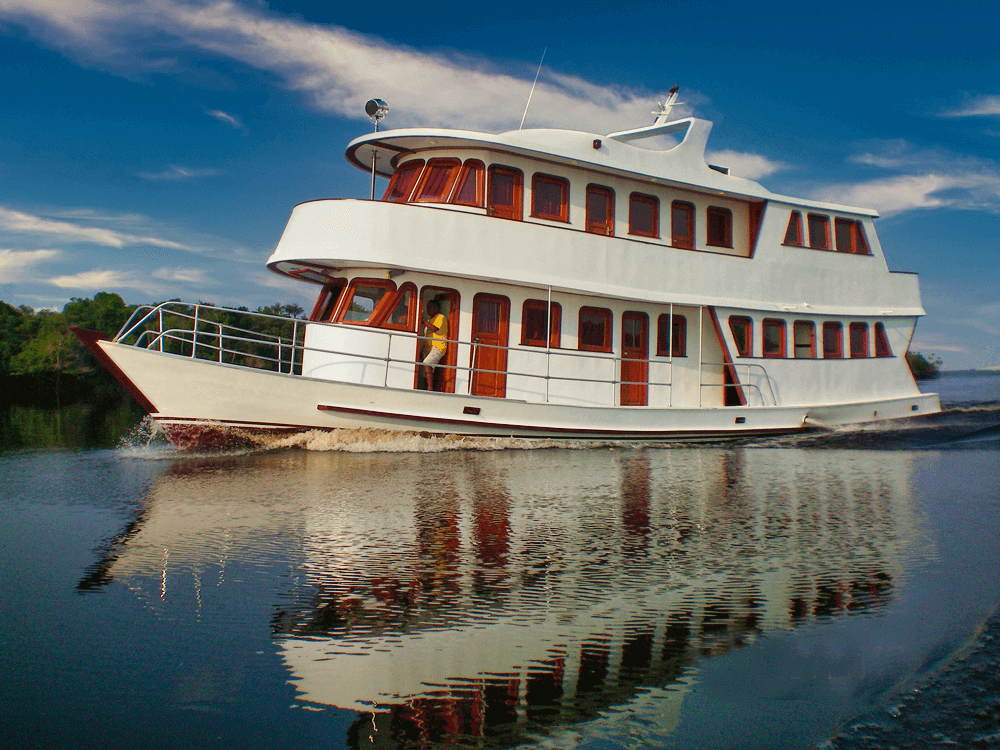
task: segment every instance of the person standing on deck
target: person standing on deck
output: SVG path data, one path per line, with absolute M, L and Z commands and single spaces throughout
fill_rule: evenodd
M 425 386 L 427 390 L 434 390 L 434 379 L 435 369 L 443 358 L 447 350 L 448 328 L 448 319 L 441 311 L 439 303 L 433 299 L 427 303 L 427 316 L 423 322 L 424 330 L 430 333 L 430 338 L 425 340 L 426 352 L 422 360 L 425 378 Z

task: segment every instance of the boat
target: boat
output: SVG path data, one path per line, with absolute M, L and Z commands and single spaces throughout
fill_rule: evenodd
M 83 341 L 137 399 L 171 441 L 182 447 L 315 430 L 370 429 L 493 438 L 648 441 L 714 439 L 785 433 L 925 415 L 941 411 L 937 394 L 921 394 L 904 358 L 922 310 L 917 275 L 890 271 L 874 228 L 875 210 L 782 196 L 705 160 L 711 122 L 693 117 L 671 118 L 677 87 L 650 125 L 606 135 L 555 129 L 523 129 L 497 134 L 439 128 L 377 129 L 348 143 L 345 158 L 371 176 L 371 197 L 311 200 L 296 206 L 266 267 L 290 280 L 316 285 L 316 303 L 306 319 L 293 320 L 177 302 L 139 308 L 114 339 L 81 330 Z M 377 175 L 390 180 L 380 200 L 374 195 Z M 441 361 L 422 364 L 435 348 Z

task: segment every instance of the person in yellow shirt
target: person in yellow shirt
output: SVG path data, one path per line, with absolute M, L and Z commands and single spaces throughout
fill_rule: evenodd
M 447 351 L 448 325 L 447 317 L 443 314 L 437 301 L 432 300 L 427 303 L 427 315 L 423 321 L 423 327 L 431 336 L 424 339 L 425 353 L 422 360 L 427 390 L 434 390 L 434 379 L 435 369 L 442 360 Z

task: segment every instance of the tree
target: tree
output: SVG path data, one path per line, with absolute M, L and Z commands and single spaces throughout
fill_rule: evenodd
M 937 378 L 940 374 L 940 368 L 942 364 L 941 358 L 933 354 L 926 356 L 918 352 L 906 352 L 906 360 L 911 370 L 913 377 L 918 380 L 931 379 Z

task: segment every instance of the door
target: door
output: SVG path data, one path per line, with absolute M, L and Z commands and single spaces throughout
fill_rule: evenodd
M 442 313 L 446 316 L 448 323 L 448 343 L 445 355 L 442 359 L 440 365 L 434 369 L 434 382 L 429 387 L 424 381 L 423 367 L 419 364 L 426 352 L 424 339 L 420 338 L 416 339 L 416 353 L 417 365 L 415 369 L 414 388 L 432 390 L 441 392 L 454 393 L 455 387 L 460 315 L 460 295 L 456 290 L 425 285 L 420 291 L 419 308 L 417 316 L 418 321 L 422 321 L 426 314 L 427 303 L 433 300 L 437 302 Z M 422 331 L 423 325 L 419 324 L 417 328 Z
M 473 304 L 473 326 L 472 371 L 471 394 L 476 395 L 502 398 L 505 396 L 509 315 L 510 303 L 506 297 L 486 294 L 476 294 Z
M 522 220 L 522 191 L 523 177 L 520 171 L 512 168 L 495 165 L 489 168 L 487 204 L 487 211 L 488 215 L 506 219 Z
M 622 322 L 621 392 L 620 399 L 621 406 L 645 406 L 648 402 L 648 317 L 645 313 L 633 312 L 624 312 Z

